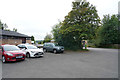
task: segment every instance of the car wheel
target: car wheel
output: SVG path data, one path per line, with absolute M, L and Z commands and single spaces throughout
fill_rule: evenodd
M 56 55 L 57 51 L 58 50 L 53 50 L 53 54 L 54 52 Z
M 45 52 L 47 52 L 47 50 L 45 49 L 42 50 Z
M 2 56 L 2 62 L 5 63 L 6 62 L 5 57 L 6 56 Z
M 64 53 L 64 51 L 60 52 L 63 53 Z
M 27 58 L 30 58 L 30 54 L 28 52 L 26 55 Z

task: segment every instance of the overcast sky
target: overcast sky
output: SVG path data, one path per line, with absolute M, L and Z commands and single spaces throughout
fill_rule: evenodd
M 0 20 L 8 25 L 9 29 L 17 28 L 18 30 L 18 32 L 31 36 L 33 35 L 37 41 L 38 40 L 44 39 L 44 38 L 47 33 L 49 34 L 51 32 L 52 28 L 59 20 L 62 21 L 64 20 L 64 18 L 72 8 L 72 1 L 75 1 L 73 0 L 0 0 Z M 98 14 L 102 20 L 103 16 L 103 15 L 108 14 L 118 14 L 118 3 L 120 0 L 86 0 L 88 1 L 92 4 L 96 6 L 96 9 L 98 10 Z

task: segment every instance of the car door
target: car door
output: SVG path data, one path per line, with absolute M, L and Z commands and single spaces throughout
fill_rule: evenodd
M 49 47 L 49 51 L 53 51 L 53 44 L 50 44 Z
M 0 46 L 0 59 L 2 59 L 2 46 Z
M 44 48 L 48 51 L 49 51 L 49 44 L 47 44 L 49 43 L 45 44 Z
M 52 44 L 48 43 L 50 44 L 47 44 L 46 48 L 47 46 L 47 51 L 52 51 Z
M 50 46 L 49 48 L 50 44 L 46 44 L 46 47 L 47 51 L 50 51 Z

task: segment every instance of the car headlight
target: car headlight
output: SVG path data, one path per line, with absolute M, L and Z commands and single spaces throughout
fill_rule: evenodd
M 5 53 L 9 56 L 13 56 L 13 54 L 9 53 Z
M 57 49 L 59 50 L 61 48 L 58 47 Z
M 35 51 L 31 51 L 31 53 L 35 53 Z

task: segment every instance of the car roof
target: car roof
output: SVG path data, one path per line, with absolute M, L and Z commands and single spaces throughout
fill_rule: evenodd
M 31 45 L 29 44 L 18 44 L 21 45 Z
M 46 44 L 55 44 L 53 43 L 43 43 Z
M 20 44 L 17 46 L 22 45 L 29 46 L 30 45 L 35 46 L 31 44 Z
M 14 46 L 16 45 L 5 44 L 3 45 L 0 46 Z

